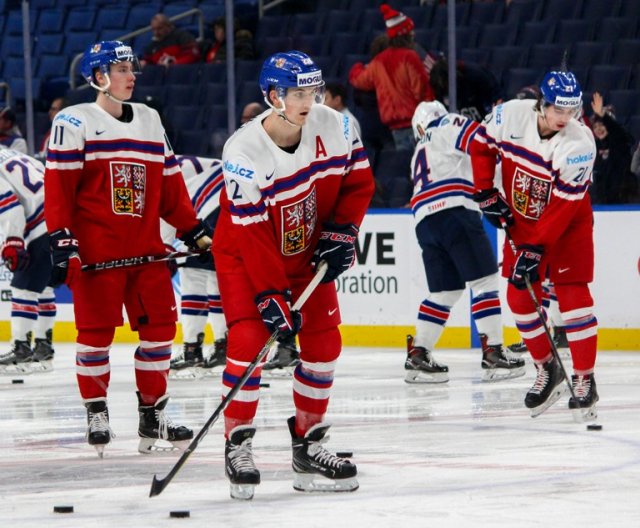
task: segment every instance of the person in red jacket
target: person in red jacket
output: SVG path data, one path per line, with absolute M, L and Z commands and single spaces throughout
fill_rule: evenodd
M 359 62 L 353 65 L 349 73 L 349 81 L 353 87 L 362 90 L 375 90 L 381 120 L 392 132 L 396 149 L 413 150 L 414 142 L 411 122 L 416 106 L 423 101 L 430 101 L 434 99 L 427 72 L 415 48 L 414 37 L 414 23 L 410 18 L 394 10 L 388 4 L 382 4 L 380 8 L 384 18 L 389 42 L 389 46 L 373 58 L 367 66 Z
M 148 63 L 157 64 L 168 67 L 175 64 L 188 64 L 200 61 L 201 57 L 200 49 L 196 41 L 194 36 L 187 31 L 176 28 L 166 15 L 159 13 L 152 17 L 150 25 L 154 36 L 144 49 L 142 60 L 140 61 L 141 67 Z

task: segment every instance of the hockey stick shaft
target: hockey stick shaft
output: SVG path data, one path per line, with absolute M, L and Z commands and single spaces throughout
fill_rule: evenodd
M 184 257 L 198 256 L 210 250 L 205 250 L 182 252 L 169 252 L 164 254 L 122 258 L 98 263 L 82 265 L 82 271 L 94 271 L 119 268 L 140 266 L 145 264 L 165 261 L 169 260 L 173 260 Z
M 544 313 L 534 291 L 528 275 L 525 274 L 524 277 L 526 288 L 528 292 L 544 330 L 551 348 L 552 354 L 559 365 L 569 389 L 571 395 L 575 400 L 576 398 L 571 381 L 566 371 L 546 321 Z M 514 255 L 517 255 L 517 248 L 510 234 L 508 227 L 504 221 L 502 221 L 502 226 L 505 232 L 505 237 L 509 244 Z
M 279 337 L 279 331 L 275 331 L 269 338 L 258 354 L 248 366 L 242 376 L 231 389 L 227 395 L 223 397 L 221 402 L 199 432 L 193 439 L 172 468 L 164 478 L 159 479 L 154 475 L 150 491 L 150 497 L 158 495 L 162 492 L 175 476 L 193 452 L 228 405 L 240 390 L 260 363 L 266 356 L 273 345 Z M 324 276 L 327 270 L 327 264 L 323 261 L 319 265 L 313 278 L 301 294 L 292 307 L 292 311 L 299 310 L 320 283 Z

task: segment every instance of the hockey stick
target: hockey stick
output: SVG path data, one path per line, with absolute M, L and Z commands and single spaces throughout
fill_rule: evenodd
M 577 401 L 571 381 L 566 371 L 548 326 L 546 322 L 543 310 L 536 296 L 530 281 L 529 277 L 526 273 L 524 277 L 526 288 L 533 303 L 548 340 L 551 347 L 552 354 L 559 365 L 572 397 Z M 501 223 L 505 233 L 505 237 L 509 244 L 514 255 L 517 255 L 517 249 L 508 229 L 506 222 L 502 219 Z
M 118 268 L 139 266 L 145 264 L 177 259 L 184 257 L 198 256 L 209 251 L 209 249 L 202 249 L 204 250 L 180 252 L 179 251 L 163 253 L 165 254 L 122 258 L 98 263 L 82 265 L 82 271 L 88 271 L 112 269 Z
M 275 343 L 280 333 L 277 329 L 268 339 L 258 354 L 248 366 L 242 376 L 231 389 L 227 395 L 223 397 L 222 401 L 205 423 L 200 431 L 193 439 L 190 444 L 164 478 L 159 479 L 154 474 L 149 496 L 153 497 L 161 493 L 174 477 L 205 436 L 227 406 L 241 389 L 261 361 L 265 358 L 273 344 Z M 301 294 L 291 309 L 298 310 L 302 307 L 321 281 L 327 270 L 327 264 L 323 260 L 319 265 L 313 278 Z

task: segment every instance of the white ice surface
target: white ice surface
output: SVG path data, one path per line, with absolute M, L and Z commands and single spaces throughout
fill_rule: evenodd
M 601 398 L 599 409 L 602 432 L 587 431 L 585 425 L 574 423 L 565 398 L 540 417 L 532 420 L 522 401 L 534 378 L 534 367 L 528 362 L 526 377 L 511 381 L 482 384 L 479 350 L 438 351 L 435 358 L 450 365 L 450 383 L 438 386 L 404 384 L 404 352 L 399 349 L 345 349 L 338 365 L 328 417 L 333 424 L 328 448 L 334 451 L 352 451 L 359 470 L 360 489 L 353 493 L 313 495 L 296 492 L 291 488 L 290 440 L 285 421 L 292 413 L 291 380 L 264 379 L 271 387 L 262 389 L 253 451 L 263 479 L 251 502 L 232 501 L 223 466 L 222 420 L 218 421 L 161 496 L 148 498 L 152 475 L 165 476 L 177 459 L 175 454 L 154 457 L 137 454 L 137 419 L 132 346 L 117 345 L 112 352 L 112 378 L 108 401 L 115 437 L 101 461 L 84 440 L 85 414 L 75 383 L 73 344 L 59 344 L 53 373 L 25 376 L 23 385 L 10 384 L 12 377 L 0 377 L 0 528 L 285 527 L 405 527 L 640 526 L 640 353 L 602 352 L 598 358 L 596 377 Z M 191 426 L 197 432 L 219 403 L 220 377 L 194 381 L 171 381 L 168 411 L 175 422 Z M 171 510 L 190 510 L 190 519 L 169 519 Z M 52 513 L 54 505 L 74 505 L 73 514 Z

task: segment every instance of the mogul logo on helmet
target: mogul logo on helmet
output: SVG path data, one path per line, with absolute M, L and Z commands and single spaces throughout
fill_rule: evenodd
M 559 107 L 566 107 L 571 108 L 575 107 L 580 106 L 581 102 L 581 97 L 568 97 L 556 96 L 555 100 L 553 104 Z
M 118 59 L 125 60 L 130 60 L 133 55 L 132 48 L 129 46 L 120 46 L 116 48 L 115 49 L 116 58 Z
M 310 86 L 314 86 L 322 83 L 322 72 L 318 71 L 313 72 L 301 73 L 297 75 L 297 84 L 299 87 Z

